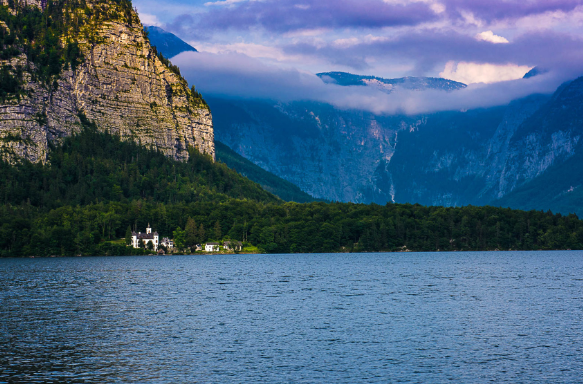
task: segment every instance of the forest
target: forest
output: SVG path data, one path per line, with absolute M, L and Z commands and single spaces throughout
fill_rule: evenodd
M 506 208 L 469 206 L 458 208 L 430 207 L 406 204 L 367 205 L 363 204 L 314 202 L 306 203 L 285 202 L 221 163 L 191 149 L 188 162 L 175 161 L 156 151 L 97 130 L 94 125 L 86 123 L 82 131 L 52 148 L 46 164 L 33 164 L 23 160 L 15 164 L 0 162 L 0 257 L 144 254 L 145 250 L 125 247 L 127 231 L 144 229 L 148 223 L 162 236 L 175 237 L 181 252 L 189 253 L 192 245 L 206 241 L 233 239 L 257 246 L 263 253 L 308 252 L 445 251 L 583 249 L 583 222 L 574 214 L 566 216 L 549 212 L 512 210 Z

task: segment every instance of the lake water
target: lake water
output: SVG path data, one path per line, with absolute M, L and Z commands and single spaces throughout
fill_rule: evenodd
M 0 260 L 0 382 L 21 383 L 360 383 L 441 383 L 450 381 L 464 383 L 583 383 L 583 252 L 478 252 L 472 253 L 329 254 L 144 257 L 115 257 Z

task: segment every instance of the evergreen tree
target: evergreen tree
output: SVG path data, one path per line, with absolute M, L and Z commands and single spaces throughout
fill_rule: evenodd
M 220 240 L 222 239 L 222 234 L 221 227 L 219 222 L 218 220 L 215 224 L 214 229 L 214 234 L 215 240 L 219 241 Z
M 131 226 L 128 225 L 128 226 L 125 233 L 125 242 L 127 246 L 131 245 L 132 241 L 132 233 Z
M 189 217 L 186 224 L 185 231 L 186 232 L 185 239 L 185 244 L 188 248 L 195 245 L 199 242 L 197 225 L 196 224 L 194 220 L 190 217 Z
M 198 238 L 201 243 L 206 241 L 207 240 L 206 236 L 206 232 L 203 224 L 201 224 L 198 231 Z

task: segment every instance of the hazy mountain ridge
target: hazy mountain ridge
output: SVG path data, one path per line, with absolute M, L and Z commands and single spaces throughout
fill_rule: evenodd
M 408 77 L 389 79 L 373 76 L 367 76 L 359 75 L 343 72 L 325 72 L 316 74 L 324 81 L 337 84 L 343 86 L 374 86 L 390 92 L 395 88 L 401 88 L 411 90 L 424 90 L 433 89 L 451 91 L 466 88 L 467 85 L 459 82 L 442 78 L 424 77 Z

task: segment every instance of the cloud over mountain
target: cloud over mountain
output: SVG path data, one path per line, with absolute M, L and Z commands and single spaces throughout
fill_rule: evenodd
M 185 52 L 175 57 L 172 61 L 179 66 L 186 79 L 195 84 L 203 94 L 232 98 L 251 99 L 266 99 L 284 102 L 307 100 L 329 103 L 339 108 L 364 110 L 379 114 L 412 114 L 425 113 L 443 110 L 462 110 L 506 104 L 515 99 L 535 93 L 551 93 L 564 79 L 555 73 L 549 73 L 528 79 L 522 79 L 491 84 L 473 84 L 464 89 L 451 92 L 434 90 L 416 91 L 397 89 L 389 94 L 376 87 L 360 86 L 341 86 L 323 81 L 315 75 L 293 69 L 283 69 L 279 67 L 262 63 L 257 60 L 241 54 L 218 54 Z

